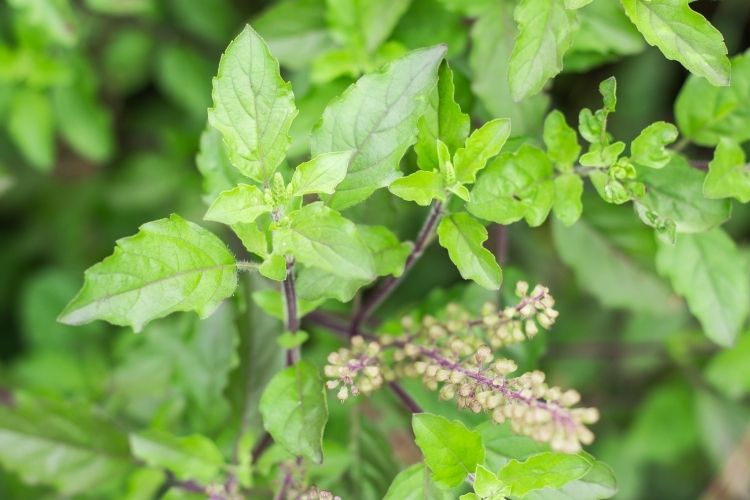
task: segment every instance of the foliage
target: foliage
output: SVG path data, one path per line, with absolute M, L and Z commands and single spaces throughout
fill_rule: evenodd
M 0 347 L 0 498 L 410 498 L 513 499 L 694 498 L 719 487 L 735 495 L 731 464 L 747 440 L 749 274 L 747 257 L 750 117 L 750 65 L 747 2 L 695 0 L 284 0 L 259 2 L 162 0 L 9 0 L 0 6 L 0 208 L 9 235 L 0 249 L 1 309 L 6 331 Z

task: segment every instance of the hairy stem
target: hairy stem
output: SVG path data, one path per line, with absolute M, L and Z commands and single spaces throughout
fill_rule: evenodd
M 383 280 L 380 284 L 370 295 L 353 317 L 351 322 L 349 335 L 352 336 L 356 335 L 363 325 L 380 305 L 386 300 L 402 281 L 404 277 L 422 255 L 429 242 L 431 237 L 434 232 L 443 212 L 443 206 L 441 202 L 435 201 L 432 205 L 414 243 L 414 247 L 406 260 L 403 273 L 399 277 L 389 276 Z

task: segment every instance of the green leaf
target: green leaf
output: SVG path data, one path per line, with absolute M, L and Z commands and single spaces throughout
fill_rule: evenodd
M 18 148 L 25 159 L 36 169 L 47 172 L 52 170 L 55 158 L 54 119 L 49 99 L 43 93 L 30 89 L 24 89 L 14 94 L 9 105 L 6 126 L 10 137 Z
M 568 482 L 559 488 L 555 489 L 549 487 L 539 490 L 535 490 L 524 496 L 524 500 L 599 500 L 613 497 L 617 492 L 617 482 L 612 468 L 603 462 L 596 460 L 589 454 L 583 452 L 579 455 L 592 463 L 591 467 L 585 475 L 578 479 Z
M 544 142 L 547 149 L 547 155 L 562 172 L 569 171 L 578 159 L 581 150 L 575 130 L 568 125 L 563 114 L 559 111 L 555 110 L 548 115 L 544 122 L 543 137 Z
M 399 162 L 406 151 L 416 140 L 416 123 L 426 107 L 426 101 L 436 82 L 438 66 L 446 51 L 445 46 L 439 46 L 413 51 L 391 63 L 379 72 L 363 76 L 340 97 L 329 104 L 311 138 L 312 156 L 327 152 L 354 149 L 354 155 L 350 162 L 347 176 L 330 199 L 331 206 L 339 209 L 354 205 L 368 198 L 376 189 L 387 186 L 400 175 Z
M 337 212 L 318 202 L 303 207 L 289 215 L 289 224 L 276 230 L 273 235 L 274 251 L 292 255 L 305 266 L 316 267 L 341 277 L 369 280 L 375 277 L 375 266 L 372 255 L 357 233 L 356 226 Z
M 740 400 L 750 393 L 750 363 L 747 362 L 750 357 L 750 334 L 744 333 L 734 347 L 720 351 L 711 358 L 704 371 L 706 379 L 719 391 L 731 399 Z
M 469 134 L 470 126 L 470 117 L 462 111 L 455 99 L 455 88 L 453 80 L 453 74 L 447 62 L 443 62 L 439 69 L 438 85 L 430 95 L 428 105 L 423 115 L 418 122 L 418 137 L 414 148 L 417 155 L 417 163 L 422 170 L 439 170 L 439 164 L 435 145 L 438 139 L 448 146 L 449 151 L 454 152 L 463 145 Z
M 694 76 L 689 77 L 675 101 L 675 116 L 680 131 L 693 142 L 706 146 L 717 145 L 721 137 L 731 138 L 740 143 L 750 139 L 750 109 L 745 105 L 750 98 L 750 52 L 732 58 L 731 87 L 715 87 L 705 80 Z
M 309 339 L 309 335 L 306 331 L 299 330 L 296 332 L 284 331 L 277 339 L 280 346 L 287 350 L 295 348 L 302 345 Z
M 259 267 L 258 270 L 260 274 L 270 279 L 277 281 L 283 281 L 287 275 L 287 264 L 286 259 L 283 255 L 277 254 L 270 254 Z
M 118 325 L 131 325 L 135 331 L 141 331 L 144 325 L 150 321 L 177 311 L 196 311 L 202 319 L 211 314 L 223 300 L 234 293 L 237 281 L 234 256 L 218 238 L 208 231 L 173 214 L 169 219 L 162 219 L 144 224 L 136 235 L 118 240 L 114 253 L 86 271 L 84 286 L 65 308 L 58 319 L 64 323 L 76 325 L 99 319 Z
M 477 465 L 483 463 L 485 452 L 480 434 L 467 428 L 464 424 L 457 420 L 451 421 L 440 416 L 427 413 L 413 414 L 412 425 L 416 442 L 425 458 L 425 462 L 432 472 L 432 478 L 437 482 L 453 488 L 463 482 L 467 475 L 474 472 Z
M 454 498 L 449 492 L 445 491 L 433 482 L 429 476 L 429 472 L 423 464 L 415 464 L 402 471 L 395 477 L 386 494 L 383 500 L 446 500 Z
M 17 10 L 17 16 L 23 20 L 25 24 L 38 29 L 44 36 L 40 37 L 42 42 L 47 38 L 56 43 L 65 47 L 71 47 L 76 44 L 78 37 L 77 21 L 70 3 L 65 0 L 9 0 L 9 6 Z
M 510 488 L 500 481 L 497 476 L 485 467 L 481 465 L 478 465 L 475 473 L 475 477 L 473 486 L 474 490 L 479 497 L 493 500 L 497 499 L 500 500 L 510 495 Z
M 508 64 L 517 34 L 517 29 L 512 17 L 513 5 L 508 2 L 490 1 L 470 30 L 471 41 L 469 62 L 472 73 L 471 87 L 474 94 L 479 98 L 489 117 L 510 117 L 514 135 L 537 134 L 545 115 L 549 101 L 547 95 L 539 94 L 516 103 L 512 96 L 508 76 Z
M 662 312 L 665 304 L 669 304 L 671 296 L 670 290 L 651 268 L 655 249 L 653 233 L 637 221 L 631 210 L 610 205 L 587 197 L 586 204 L 590 208 L 576 224 L 567 228 L 555 220 L 552 226 L 555 246 L 562 260 L 572 268 L 581 287 L 595 296 L 605 307 L 626 308 L 637 311 Z
M 222 223 L 227 225 L 240 224 L 248 224 L 254 222 L 259 216 L 272 210 L 272 207 L 266 203 L 264 194 L 257 186 L 245 184 L 240 184 L 232 189 L 221 192 L 211 205 L 205 215 L 203 219 Z
M 509 83 L 514 100 L 519 101 L 540 91 L 548 80 L 558 74 L 562 69 L 564 55 L 572 43 L 574 34 L 579 26 L 575 12 L 566 9 L 563 0 L 521 0 L 514 12 L 514 18 L 520 28 L 509 64 Z
M 274 440 L 292 454 L 305 457 L 317 463 L 323 463 L 322 441 L 323 433 L 328 417 L 328 411 L 325 387 L 317 369 L 307 361 L 301 361 L 275 375 L 266 388 L 260 400 L 260 408 L 265 429 L 270 433 Z
M 639 173 L 639 178 L 646 186 L 646 192 L 637 206 L 640 215 L 645 224 L 654 225 L 644 214 L 643 207 L 665 220 L 674 221 L 677 232 L 694 233 L 706 231 L 721 224 L 729 218 L 731 211 L 730 200 L 710 200 L 703 197 L 704 174 L 698 170 L 691 167 L 684 158 L 674 155 L 670 163 L 660 170 L 644 170 Z
M 692 313 L 698 318 L 707 336 L 716 343 L 725 346 L 732 345 L 750 313 L 750 284 L 747 280 L 747 263 L 730 237 L 719 228 L 704 233 L 689 235 L 679 235 L 674 245 L 660 244 L 656 260 L 659 271 L 670 279 L 676 292 L 684 296 Z
M 457 180 L 462 183 L 474 183 L 477 173 L 484 168 L 488 160 L 497 155 L 503 147 L 511 132 L 511 124 L 509 119 L 495 119 L 486 123 L 480 128 L 474 131 L 466 141 L 465 146 L 455 151 L 454 164 Z
M 498 477 L 506 486 L 510 487 L 513 496 L 523 497 L 530 492 L 544 488 L 559 488 L 570 482 L 583 477 L 592 467 L 592 462 L 581 455 L 574 455 L 552 452 L 546 452 L 530 457 L 522 462 L 514 459 L 508 462 L 498 473 Z
M 555 191 L 554 198 L 553 211 L 555 215 L 564 225 L 569 226 L 573 225 L 580 217 L 583 209 L 583 205 L 581 199 L 583 192 L 583 181 L 579 176 L 573 173 L 564 173 L 554 179 L 554 187 Z
M 134 456 L 150 466 L 168 469 L 180 480 L 193 480 L 203 483 L 209 483 L 217 480 L 224 464 L 224 460 L 221 452 L 211 440 L 204 436 L 196 434 L 188 436 L 176 436 L 161 430 L 149 430 L 130 434 L 129 438 L 130 446 Z
M 266 289 L 258 291 L 252 293 L 253 301 L 267 314 L 272 317 L 284 321 L 286 312 L 284 295 L 277 289 Z M 318 300 L 305 300 L 298 296 L 298 311 L 300 318 L 318 307 L 322 301 Z
M 750 202 L 750 172 L 744 151 L 741 146 L 730 139 L 722 138 L 716 149 L 712 160 L 709 164 L 709 170 L 703 185 L 703 194 L 708 198 L 712 199 L 733 197 L 743 203 Z
M 617 82 L 615 77 L 609 77 L 601 82 L 598 89 L 603 99 L 603 111 L 607 114 L 616 112 L 617 98 Z
M 299 165 L 295 170 L 290 183 L 293 196 L 302 196 L 308 194 L 333 194 L 336 186 L 344 179 L 353 151 L 342 151 L 344 152 L 323 153 L 306 162 Z
M 371 0 L 364 2 L 356 0 L 327 0 L 327 18 L 335 39 L 343 45 L 360 52 L 372 53 L 387 39 L 400 18 L 409 6 L 412 0 Z
M 196 164 L 203 178 L 203 190 L 205 195 L 204 199 L 208 203 L 212 202 L 221 192 L 231 189 L 246 179 L 232 166 L 220 133 L 215 129 L 208 125 L 200 136 L 200 147 L 196 159 Z
M 12 406 L 0 405 L 0 463 L 7 469 L 16 473 L 28 484 L 46 484 L 54 486 L 61 494 L 68 496 L 90 493 L 92 489 L 117 477 L 122 477 L 133 466 L 126 437 L 115 426 L 93 414 L 86 412 L 80 405 L 70 406 L 61 403 L 31 397 L 23 393 L 13 393 Z
M 445 187 L 443 181 L 443 177 L 438 171 L 426 170 L 420 170 L 407 176 L 397 179 L 390 184 L 389 191 L 396 196 L 407 201 L 412 201 L 422 206 L 427 206 L 431 204 L 432 200 L 437 199 L 443 201 L 445 198 Z
M 202 119 L 206 110 L 211 104 L 210 96 L 211 87 L 209 79 L 213 72 L 213 60 L 206 57 L 199 52 L 192 50 L 183 44 L 161 42 L 158 46 L 155 68 L 155 83 L 165 97 L 192 115 Z
M 542 150 L 525 143 L 514 153 L 502 154 L 481 173 L 471 193 L 471 198 L 467 206 L 468 211 L 477 217 L 501 224 L 509 224 L 525 217 L 530 226 L 538 226 L 546 219 L 554 200 L 554 187 L 552 179 L 553 166 Z
M 449 256 L 458 269 L 464 279 L 470 279 L 489 290 L 498 290 L 502 281 L 502 272 L 492 253 L 483 246 L 488 237 L 488 232 L 484 226 L 467 213 L 461 212 L 441 219 L 437 232 L 440 245 L 448 250 Z
M 53 94 L 53 103 L 55 115 L 55 120 L 61 134 L 67 143 L 76 151 L 93 162 L 100 163 L 104 162 L 110 158 L 114 150 L 112 123 L 110 112 L 97 102 L 94 90 L 88 87 L 87 82 L 78 81 L 71 85 L 56 88 Z
M 322 299 L 332 298 L 344 303 L 351 301 L 360 288 L 373 279 L 366 279 L 348 278 L 336 275 L 318 268 L 312 267 L 307 267 L 300 270 L 297 276 L 296 283 L 297 294 L 299 298 L 308 301 L 313 301 L 317 304 Z
M 249 252 L 257 255 L 265 259 L 268 255 L 268 243 L 266 233 L 258 228 L 257 222 L 246 224 L 240 223 L 231 225 L 232 229 L 241 241 L 243 245 Z
M 396 277 L 400 276 L 403 272 L 406 260 L 412 249 L 413 245 L 407 242 L 400 242 L 396 235 L 387 228 L 383 226 L 370 226 L 358 225 L 357 227 L 361 238 L 370 250 L 374 259 L 376 272 L 378 276 L 383 276 L 392 275 Z
M 246 26 L 242 33 L 230 43 L 221 59 L 217 76 L 213 80 L 213 107 L 209 111 L 209 120 L 212 126 L 220 131 L 228 148 L 230 158 L 235 167 L 245 175 L 257 181 L 269 180 L 276 168 L 284 158 L 290 143 L 289 130 L 296 113 L 291 85 L 285 82 L 280 76 L 278 63 L 271 54 L 266 44 L 250 26 Z
M 626 13 L 650 45 L 658 47 L 667 59 L 678 61 L 692 73 L 705 78 L 713 85 L 726 86 L 730 84 L 730 65 L 727 55 L 727 50 L 722 35 L 700 14 L 689 8 L 689 0 L 620 0 Z
M 679 135 L 676 127 L 669 123 L 661 121 L 652 124 L 645 128 L 631 143 L 631 160 L 638 165 L 658 169 L 664 167 L 670 162 L 672 154 L 665 147 L 675 141 Z

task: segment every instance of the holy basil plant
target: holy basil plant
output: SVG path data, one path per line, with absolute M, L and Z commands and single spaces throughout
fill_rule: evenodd
M 633 31 L 693 73 L 676 102 L 677 125 L 661 120 L 647 125 L 631 140 L 620 140 L 609 131 L 617 110 L 617 82 L 612 76 L 599 84 L 601 107 L 580 110 L 575 128 L 561 111 L 546 112 L 546 100 L 537 95 L 586 41 L 578 36 L 604 1 L 522 0 L 511 11 L 511 2 L 444 2 L 446 10 L 479 17 L 472 29 L 472 90 L 484 100 L 486 120 L 471 119 L 448 59 L 453 49 L 443 44 L 411 49 L 385 41 L 410 2 L 377 1 L 370 10 L 351 2 L 331 1 L 332 36 L 298 50 L 317 50 L 310 76 L 294 80 L 295 89 L 348 77 L 357 80 L 314 105 L 296 97 L 269 45 L 277 49 L 286 68 L 305 67 L 300 54 L 291 54 L 269 16 L 257 22 L 269 44 L 249 25 L 226 47 L 212 85 L 212 101 L 198 159 L 210 204 L 203 217 L 218 234 L 178 214 L 144 224 L 135 235 L 118 240 L 112 255 L 85 271 L 83 287 L 59 315 L 60 322 L 77 326 L 99 319 L 140 332 L 151 322 L 176 312 L 194 312 L 207 319 L 227 302 L 249 334 L 248 356 L 229 354 L 219 369 L 237 368 L 243 375 L 240 392 L 252 393 L 252 405 L 214 439 L 153 423 L 153 428 L 99 440 L 90 430 L 113 424 L 97 418 L 81 424 L 73 409 L 48 408 L 33 399 L 20 398 L 13 412 L 0 406 L 0 433 L 27 450 L 30 427 L 50 410 L 59 416 L 29 452 L 1 451 L 0 461 L 29 481 L 55 484 L 62 493 L 78 493 L 87 483 L 60 476 L 45 459 L 52 441 L 63 439 L 70 445 L 55 459 L 72 470 L 85 461 L 90 469 L 85 480 L 95 484 L 116 470 L 136 468 L 142 481 L 167 474 L 167 488 L 219 498 L 334 498 L 327 467 L 341 455 L 341 436 L 331 436 L 326 424 L 343 418 L 338 401 L 369 397 L 376 408 L 381 387 L 393 393 L 412 417 L 410 433 L 423 460 L 391 475 L 393 481 L 379 489 L 386 498 L 611 498 L 617 490 L 612 469 L 582 449 L 593 442 L 598 410 L 581 404 L 579 392 L 558 386 L 519 355 L 522 346 L 553 326 L 559 316 L 550 289 L 520 279 L 504 284 L 501 266 L 488 241 L 493 231 L 521 221 L 535 229 L 553 216 L 553 242 L 584 288 L 609 305 L 648 309 L 671 299 L 668 281 L 716 344 L 732 345 L 746 321 L 750 306 L 750 284 L 745 278 L 746 260 L 721 225 L 731 217 L 732 200 L 750 200 L 750 176 L 742 143 L 747 140 L 747 55 L 729 61 L 721 34 L 683 0 L 623 0 L 613 22 L 628 23 L 623 35 L 637 51 L 643 44 Z M 461 277 L 490 292 L 485 305 L 446 300 L 437 308 L 418 308 L 375 319 L 375 313 L 402 283 L 433 241 L 445 250 Z M 630 258 L 627 235 L 610 240 L 600 234 L 617 222 L 602 216 L 610 207 L 627 204 L 656 236 L 655 267 L 666 281 L 643 270 L 643 261 Z M 413 238 L 378 223 L 376 212 L 389 204 L 416 204 L 424 222 Z M 285 361 L 266 379 L 253 373 L 274 344 L 283 348 Z M 691 142 L 716 149 L 706 173 L 683 153 Z M 427 413 L 410 393 L 424 394 L 424 388 L 455 404 L 431 404 Z M 269 317 L 281 319 L 272 336 L 256 336 Z M 494 36 L 512 16 L 513 43 Z M 482 70 L 494 67 L 489 54 L 502 56 L 501 69 L 488 80 Z M 260 418 L 263 432 L 248 431 L 251 419 Z M 372 15 L 394 18 L 370 25 Z M 301 133 L 310 151 L 298 152 Z

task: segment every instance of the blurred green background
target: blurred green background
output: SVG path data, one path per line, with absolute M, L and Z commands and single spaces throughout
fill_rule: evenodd
M 211 82 L 221 51 L 248 21 L 267 39 L 294 91 L 301 111 L 293 128 L 293 157 L 305 159 L 307 134 L 327 102 L 363 73 L 411 48 L 447 42 L 461 102 L 477 123 L 496 116 L 512 116 L 515 134 L 537 136 L 547 106 L 558 107 L 573 123 L 581 106 L 596 106 L 598 82 L 613 74 L 619 79 L 619 106 L 610 128 L 617 137 L 627 141 L 653 120 L 673 121 L 673 103 L 687 73 L 645 44 L 613 1 L 593 2 L 559 76 L 544 95 L 517 105 L 509 101 L 504 77 L 508 54 L 507 10 L 492 10 L 499 1 L 412 0 L 402 9 L 377 13 L 375 44 L 353 58 L 352 43 L 329 25 L 325 0 L 249 1 L 225 0 L 1 0 L 0 11 L 0 400 L 19 389 L 77 404 L 100 406 L 127 422 L 161 422 L 220 436 L 226 412 L 211 385 L 218 372 L 220 393 L 230 379 L 231 352 L 206 353 L 202 328 L 217 332 L 228 329 L 223 313 L 203 324 L 186 315 L 158 321 L 141 336 L 100 322 L 78 329 L 57 324 L 54 318 L 82 283 L 82 271 L 111 252 L 115 239 L 135 233 L 140 224 L 175 212 L 200 222 L 207 198 L 218 188 L 203 181 L 195 162 L 211 96 Z M 687 499 L 710 495 L 723 474 L 750 477 L 750 333 L 743 336 L 736 347 L 722 352 L 706 339 L 682 303 L 653 269 L 654 235 L 627 207 L 615 207 L 587 196 L 584 219 L 574 231 L 553 231 L 551 223 L 533 231 L 519 223 L 507 229 L 506 284 L 521 277 L 549 285 L 562 313 L 557 328 L 518 353 L 524 368 L 540 365 L 557 385 L 576 388 L 603 413 L 592 452 L 615 468 L 622 499 Z M 385 311 L 404 311 L 417 306 L 426 293 L 438 304 L 450 295 L 476 296 L 454 273 L 436 273 L 434 269 L 451 269 L 443 250 L 432 248 Z M 732 56 L 750 47 L 750 3 L 746 0 L 698 1 L 692 5 L 722 31 Z M 390 199 L 381 191 L 371 202 L 354 210 L 356 218 L 388 224 L 404 239 L 413 237 L 422 214 L 408 205 Z M 49 489 L 24 487 L 17 477 L 0 469 L 0 498 L 47 498 Z M 750 210 L 736 202 L 728 229 L 749 260 Z M 624 262 L 622 278 L 606 282 L 598 270 L 615 260 Z M 745 468 L 728 470 L 728 457 L 744 457 Z M 334 344 L 315 340 L 308 349 L 322 352 Z M 690 149 L 696 159 L 710 159 L 711 151 Z M 427 407 L 432 397 L 409 385 Z M 212 410 L 192 413 L 192 407 Z

